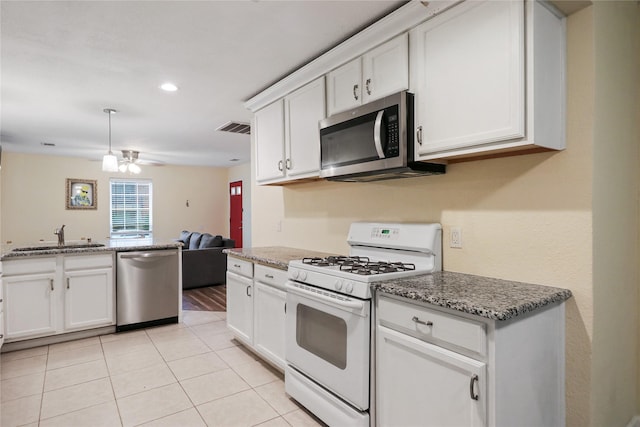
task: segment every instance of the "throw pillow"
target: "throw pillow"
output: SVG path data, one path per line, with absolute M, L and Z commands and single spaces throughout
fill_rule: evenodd
M 191 236 L 193 233 L 186 230 L 183 230 L 180 235 L 179 239 L 177 240 L 182 242 L 185 248 L 188 248 Z
M 194 232 L 191 236 L 189 244 L 189 248 L 190 250 L 197 249 L 199 248 L 200 242 L 202 235 L 202 234 L 198 232 Z
M 199 247 L 200 249 L 213 247 L 212 242 L 213 244 L 214 237 L 208 233 L 204 233 L 201 238 Z

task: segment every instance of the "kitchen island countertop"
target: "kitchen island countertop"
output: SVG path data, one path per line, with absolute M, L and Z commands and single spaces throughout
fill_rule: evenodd
M 4 245 L 2 249 L 2 254 L 1 261 L 6 261 L 16 259 L 23 259 L 28 257 L 41 256 L 49 256 L 63 254 L 75 254 L 96 253 L 110 251 L 122 252 L 131 251 L 174 249 L 181 247 L 182 243 L 175 241 L 148 239 L 108 239 L 103 241 L 95 242 L 105 245 L 98 247 L 81 247 L 86 241 L 76 244 L 80 247 L 64 248 L 53 248 L 44 250 L 20 251 L 13 251 L 13 249 L 21 246 L 13 245 Z M 31 247 L 44 246 L 43 242 L 42 243 L 27 246 Z
M 311 257 L 327 257 L 335 254 L 313 251 L 304 249 L 276 246 L 262 247 L 242 248 L 226 249 L 223 251 L 228 255 L 256 263 L 283 270 L 287 270 L 289 261 L 294 260 Z
M 550 304 L 562 302 L 570 298 L 572 294 L 570 290 L 559 288 L 525 283 L 460 273 L 442 271 L 429 274 L 400 279 L 377 282 L 371 285 L 378 292 L 398 296 L 455 310 L 465 313 L 500 321 L 507 320 L 523 314 L 541 309 Z

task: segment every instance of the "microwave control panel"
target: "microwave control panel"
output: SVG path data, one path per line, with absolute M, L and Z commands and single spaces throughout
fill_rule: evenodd
M 385 157 L 395 157 L 399 156 L 400 137 L 399 132 L 398 107 L 396 106 L 387 109 L 385 112 L 388 116 L 386 128 L 387 138 L 387 142 L 385 152 Z

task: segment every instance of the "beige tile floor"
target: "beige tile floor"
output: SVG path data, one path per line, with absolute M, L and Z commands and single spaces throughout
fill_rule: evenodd
M 184 311 L 183 323 L 124 333 L 107 335 L 0 354 L 1 409 L 0 422 L 1 427 L 25 426 L 104 427 L 119 426 L 269 426 L 316 426 L 323 425 L 284 393 L 283 376 L 238 344 L 226 329 L 225 312 Z

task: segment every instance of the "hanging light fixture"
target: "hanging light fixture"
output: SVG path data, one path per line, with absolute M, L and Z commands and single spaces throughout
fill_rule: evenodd
M 103 156 L 102 170 L 106 172 L 118 172 L 118 160 L 116 156 L 112 153 L 111 146 L 111 115 L 116 113 L 116 109 L 106 108 L 103 111 L 108 114 L 109 118 L 109 149 L 108 154 Z

